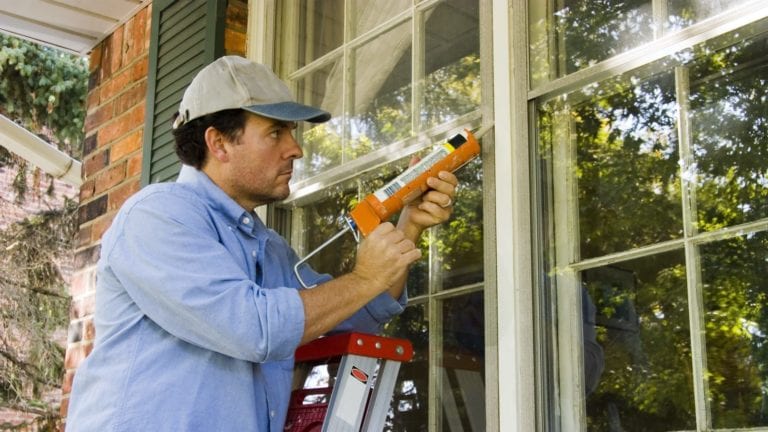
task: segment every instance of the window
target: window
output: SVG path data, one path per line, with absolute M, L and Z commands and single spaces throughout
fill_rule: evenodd
M 373 192 L 403 170 L 412 156 L 419 155 L 465 128 L 478 128 L 484 101 L 481 92 L 480 3 L 476 0 L 413 1 L 409 0 L 316 1 L 282 2 L 280 11 L 279 71 L 294 87 L 301 102 L 324 108 L 333 114 L 332 121 L 319 125 L 303 124 L 298 132 L 305 153 L 295 170 L 297 179 L 285 208 L 292 210 L 291 240 L 301 254 L 313 250 L 342 228 L 336 220 L 367 194 Z M 482 162 L 477 159 L 457 173 L 462 182 L 451 223 L 424 234 L 421 246 L 424 258 L 412 269 L 408 282 L 410 303 L 405 312 L 386 327 L 386 334 L 411 340 L 416 350 L 414 361 L 401 368 L 386 430 L 485 430 L 484 376 L 483 175 Z M 348 235 L 309 261 L 317 270 L 337 275 L 352 268 L 355 240 Z
M 544 337 L 557 355 L 549 357 L 558 372 L 544 392 L 557 396 L 545 415 L 564 430 L 625 431 L 729 430 L 768 427 L 766 334 L 768 250 L 768 79 L 768 9 L 762 1 L 612 1 L 597 9 L 592 2 L 553 2 L 548 17 L 538 1 L 530 1 L 530 36 L 532 43 L 552 48 L 532 53 L 530 99 L 536 114 L 535 146 L 541 182 L 538 202 L 548 230 L 541 240 L 546 278 L 539 296 L 551 298 L 558 318 Z M 587 389 L 590 361 L 584 349 L 585 335 L 581 303 L 583 298 L 594 304 L 596 339 L 604 354 L 605 365 L 595 391 Z

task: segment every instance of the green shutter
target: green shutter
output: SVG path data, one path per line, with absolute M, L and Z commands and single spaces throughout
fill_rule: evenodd
M 144 136 L 141 182 L 142 186 L 152 183 L 175 180 L 180 168 L 180 163 L 175 153 L 171 122 L 181 100 L 184 90 L 199 70 L 224 53 L 224 21 L 226 9 L 226 0 L 155 0 L 152 5 L 151 32 L 149 60 L 147 106 Z

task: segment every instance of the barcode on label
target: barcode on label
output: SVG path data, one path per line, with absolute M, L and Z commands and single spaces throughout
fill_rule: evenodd
M 400 189 L 426 171 L 444 157 L 451 153 L 451 150 L 445 146 L 439 146 L 437 149 L 426 156 L 415 165 L 411 167 L 402 174 L 382 188 L 376 191 L 374 195 L 381 203 L 399 191 Z

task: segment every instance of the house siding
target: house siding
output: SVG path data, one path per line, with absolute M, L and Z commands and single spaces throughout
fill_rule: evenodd
M 92 350 L 95 333 L 93 322 L 96 265 L 100 250 L 100 240 L 122 204 L 140 188 L 144 126 L 148 84 L 147 80 L 152 9 L 150 3 L 92 50 L 90 57 L 90 73 L 83 153 L 83 183 L 80 190 L 79 227 L 75 247 L 75 269 L 70 289 L 72 298 L 71 317 L 65 363 L 66 372 L 63 380 L 61 414 L 66 417 L 72 382 L 78 366 Z M 247 1 L 229 0 L 227 6 L 225 37 L 225 54 L 246 55 Z

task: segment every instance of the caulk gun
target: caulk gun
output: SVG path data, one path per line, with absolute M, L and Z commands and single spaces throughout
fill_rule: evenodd
M 347 232 L 352 231 L 356 241 L 360 242 L 360 234 L 367 237 L 378 225 L 387 220 L 407 204 L 420 196 L 428 189 L 427 182 L 428 177 L 436 177 L 440 171 L 455 171 L 462 167 L 480 154 L 480 147 L 478 141 L 492 126 L 492 124 L 479 129 L 476 136 L 471 131 L 467 130 L 452 137 L 394 179 L 378 190 L 369 195 L 342 218 L 346 225 L 343 229 L 303 258 L 294 267 L 294 272 L 301 284 L 306 288 L 311 288 L 302 279 L 298 269 L 313 256 Z

